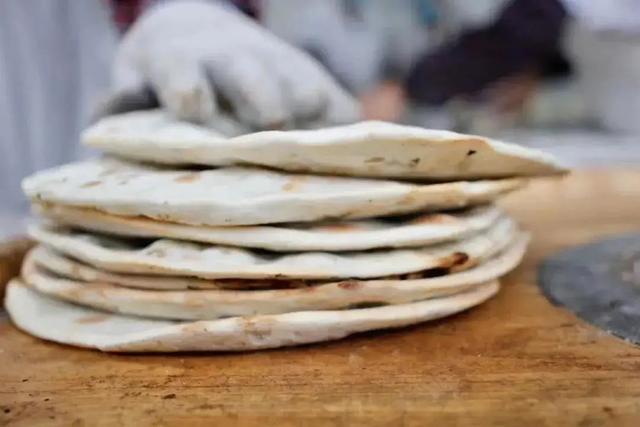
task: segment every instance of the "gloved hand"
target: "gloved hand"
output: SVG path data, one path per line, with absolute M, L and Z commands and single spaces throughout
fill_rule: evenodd
M 151 10 L 132 27 L 120 45 L 114 64 L 114 85 L 112 93 L 102 110 L 104 115 L 135 109 L 153 98 L 149 89 L 154 93 L 161 105 L 179 118 L 205 124 L 220 123 L 226 112 L 250 129 L 266 129 L 296 126 L 301 128 L 311 123 L 322 124 L 355 122 L 359 116 L 358 104 L 313 58 L 280 40 L 243 15 L 220 5 L 196 1 L 182 1 L 163 4 Z

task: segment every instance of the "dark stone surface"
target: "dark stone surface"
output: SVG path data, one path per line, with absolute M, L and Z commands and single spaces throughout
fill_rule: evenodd
M 588 322 L 612 334 L 635 344 L 640 344 L 640 234 L 631 234 L 601 241 L 568 250 L 547 258 L 540 266 L 538 272 L 538 283 L 543 293 L 553 304 L 564 307 Z

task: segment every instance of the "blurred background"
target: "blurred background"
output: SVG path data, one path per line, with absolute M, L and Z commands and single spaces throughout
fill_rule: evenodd
M 210 1 L 215 4 L 239 11 L 291 44 L 311 54 L 358 100 L 364 117 L 479 134 L 544 149 L 561 157 L 568 165 L 582 167 L 635 166 L 640 159 L 640 0 L 290 0 Z M 18 186 L 21 178 L 32 172 L 88 155 L 78 144 L 78 134 L 89 123 L 101 98 L 109 88 L 114 54 L 129 28 L 159 1 L 123 0 L 3 0 L 0 4 L 0 196 L 0 237 L 19 231 L 29 207 Z

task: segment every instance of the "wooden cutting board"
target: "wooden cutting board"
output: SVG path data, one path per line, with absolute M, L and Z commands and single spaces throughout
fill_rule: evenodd
M 452 318 L 394 331 L 364 334 L 333 343 L 289 349 L 237 354 L 111 355 L 43 342 L 15 330 L 0 314 L 0 425 L 214 425 L 287 426 L 310 425 L 469 425 L 558 426 L 640 425 L 640 349 L 591 327 L 565 311 L 549 304 L 537 290 L 535 268 L 541 259 L 554 251 L 604 236 L 640 228 L 640 171 L 592 171 L 576 173 L 563 181 L 541 181 L 505 201 L 505 205 L 535 236 L 523 265 L 505 279 L 503 291 L 496 298 L 475 309 Z
M 0 298 L 2 298 L 4 294 L 4 285 L 13 277 L 19 273 L 22 259 L 26 252 L 34 244 L 28 238 L 25 237 L 21 238 L 15 238 L 4 242 L 0 242 Z

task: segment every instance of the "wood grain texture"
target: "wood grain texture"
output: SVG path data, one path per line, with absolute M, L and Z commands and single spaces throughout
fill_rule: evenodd
M 13 277 L 19 273 L 21 262 L 28 249 L 32 247 L 34 242 L 24 236 L 23 238 L 17 238 L 4 242 L 0 242 L 0 298 L 4 297 L 4 289 L 7 282 Z
M 558 249 L 638 228 L 640 221 L 640 171 L 593 171 L 576 173 L 562 181 L 542 181 L 504 201 L 511 212 L 535 234 L 532 247 L 522 266 L 507 278 L 503 291 L 493 300 L 466 313 L 441 321 L 394 331 L 364 334 L 337 342 L 290 349 L 238 354 L 186 354 L 171 356 L 145 355 L 111 355 L 42 342 L 15 330 L 6 319 L 0 321 L 0 425 L 210 425 L 287 426 L 310 425 L 439 425 L 477 426 L 482 425 L 553 426 L 640 425 L 640 349 L 610 336 L 545 301 L 535 284 L 535 266 L 545 256 Z

